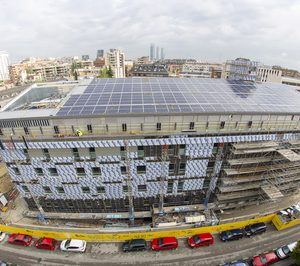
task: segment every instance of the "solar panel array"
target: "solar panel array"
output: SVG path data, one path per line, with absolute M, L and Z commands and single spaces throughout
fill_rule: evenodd
M 229 81 L 220 79 L 162 78 L 121 78 L 117 79 L 94 79 L 81 94 L 72 94 L 56 115 L 61 116 L 76 116 L 126 114 L 135 113 L 133 114 L 180 113 L 222 113 L 227 112 L 231 113 L 236 112 L 243 113 L 247 112 L 252 113 L 300 113 L 300 94 L 290 87 L 280 84 L 259 84 L 237 81 Z

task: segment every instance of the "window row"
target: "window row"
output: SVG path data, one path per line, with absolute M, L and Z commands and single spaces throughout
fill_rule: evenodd
M 173 193 L 174 181 L 170 180 L 172 181 L 168 181 L 167 192 L 168 193 Z M 96 190 L 97 194 L 104 194 L 105 192 L 105 187 L 101 186 L 96 186 Z M 81 186 L 82 193 L 86 194 L 90 194 L 92 192 L 91 191 L 90 187 L 86 186 L 82 187 Z M 54 187 L 55 191 L 60 194 L 64 194 L 66 192 L 65 191 L 64 187 L 57 186 L 59 187 Z M 178 193 L 183 192 L 183 187 L 184 181 L 180 181 L 178 182 L 177 191 Z M 147 186 L 145 185 L 138 185 L 138 192 L 147 192 Z M 43 189 L 46 194 L 50 194 L 54 192 L 49 186 L 43 186 Z M 23 185 L 21 186 L 24 192 L 29 193 L 30 191 L 28 187 L 29 186 Z M 126 184 L 124 187 L 123 185 L 123 191 L 124 193 L 128 193 L 129 192 L 128 187 Z

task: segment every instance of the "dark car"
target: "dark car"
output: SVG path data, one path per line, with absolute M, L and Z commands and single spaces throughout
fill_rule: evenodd
M 249 237 L 252 235 L 260 234 L 266 232 L 266 224 L 262 222 L 261 223 L 257 223 L 250 225 L 246 226 L 244 229 L 245 235 Z
M 134 240 L 130 240 L 123 243 L 123 247 L 122 248 L 124 252 L 134 251 L 138 251 L 145 250 L 147 246 L 146 241 L 143 239 L 132 239 Z
M 225 242 L 226 241 L 238 240 L 242 238 L 243 238 L 244 235 L 242 230 L 240 229 L 234 229 L 230 230 L 224 231 L 219 234 L 220 240 Z
M 247 261 L 243 260 L 237 260 L 239 261 L 230 262 L 220 265 L 221 266 L 249 266 L 249 263 Z

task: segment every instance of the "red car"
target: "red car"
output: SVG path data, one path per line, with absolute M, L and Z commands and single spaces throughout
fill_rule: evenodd
M 21 234 L 11 234 L 9 237 L 8 242 L 11 244 L 19 245 L 28 246 L 31 244 L 32 240 L 32 236 Z
M 165 237 L 163 238 L 153 239 L 151 243 L 152 250 L 156 251 L 163 250 L 177 249 L 178 245 L 178 243 L 176 237 Z
M 267 266 L 272 264 L 278 261 L 279 260 L 274 251 L 270 252 L 253 257 L 252 262 L 253 266 Z
M 188 245 L 192 248 L 204 246 L 208 246 L 212 244 L 214 244 L 214 240 L 212 235 L 209 233 L 202 233 L 204 234 L 193 235 L 195 236 L 188 237 Z
M 54 250 L 56 246 L 57 242 L 58 241 L 52 238 L 43 237 L 45 238 L 41 238 L 35 242 L 36 249 L 37 248 L 47 250 Z

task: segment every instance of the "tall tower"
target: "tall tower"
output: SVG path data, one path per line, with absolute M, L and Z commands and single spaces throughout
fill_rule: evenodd
M 5 81 L 10 79 L 9 74 L 9 56 L 7 52 L 5 51 L 0 51 L 0 81 Z
M 155 46 L 156 45 L 152 44 L 150 46 L 150 59 L 152 62 L 155 58 Z
M 158 60 L 160 59 L 159 54 L 159 46 L 157 46 L 156 49 L 156 55 L 155 59 Z
M 99 49 L 98 51 L 97 49 L 97 57 L 95 58 L 103 58 L 104 56 L 104 50 L 103 49 Z
M 165 55 L 164 54 L 164 48 L 161 48 L 160 57 L 161 60 L 164 60 Z

